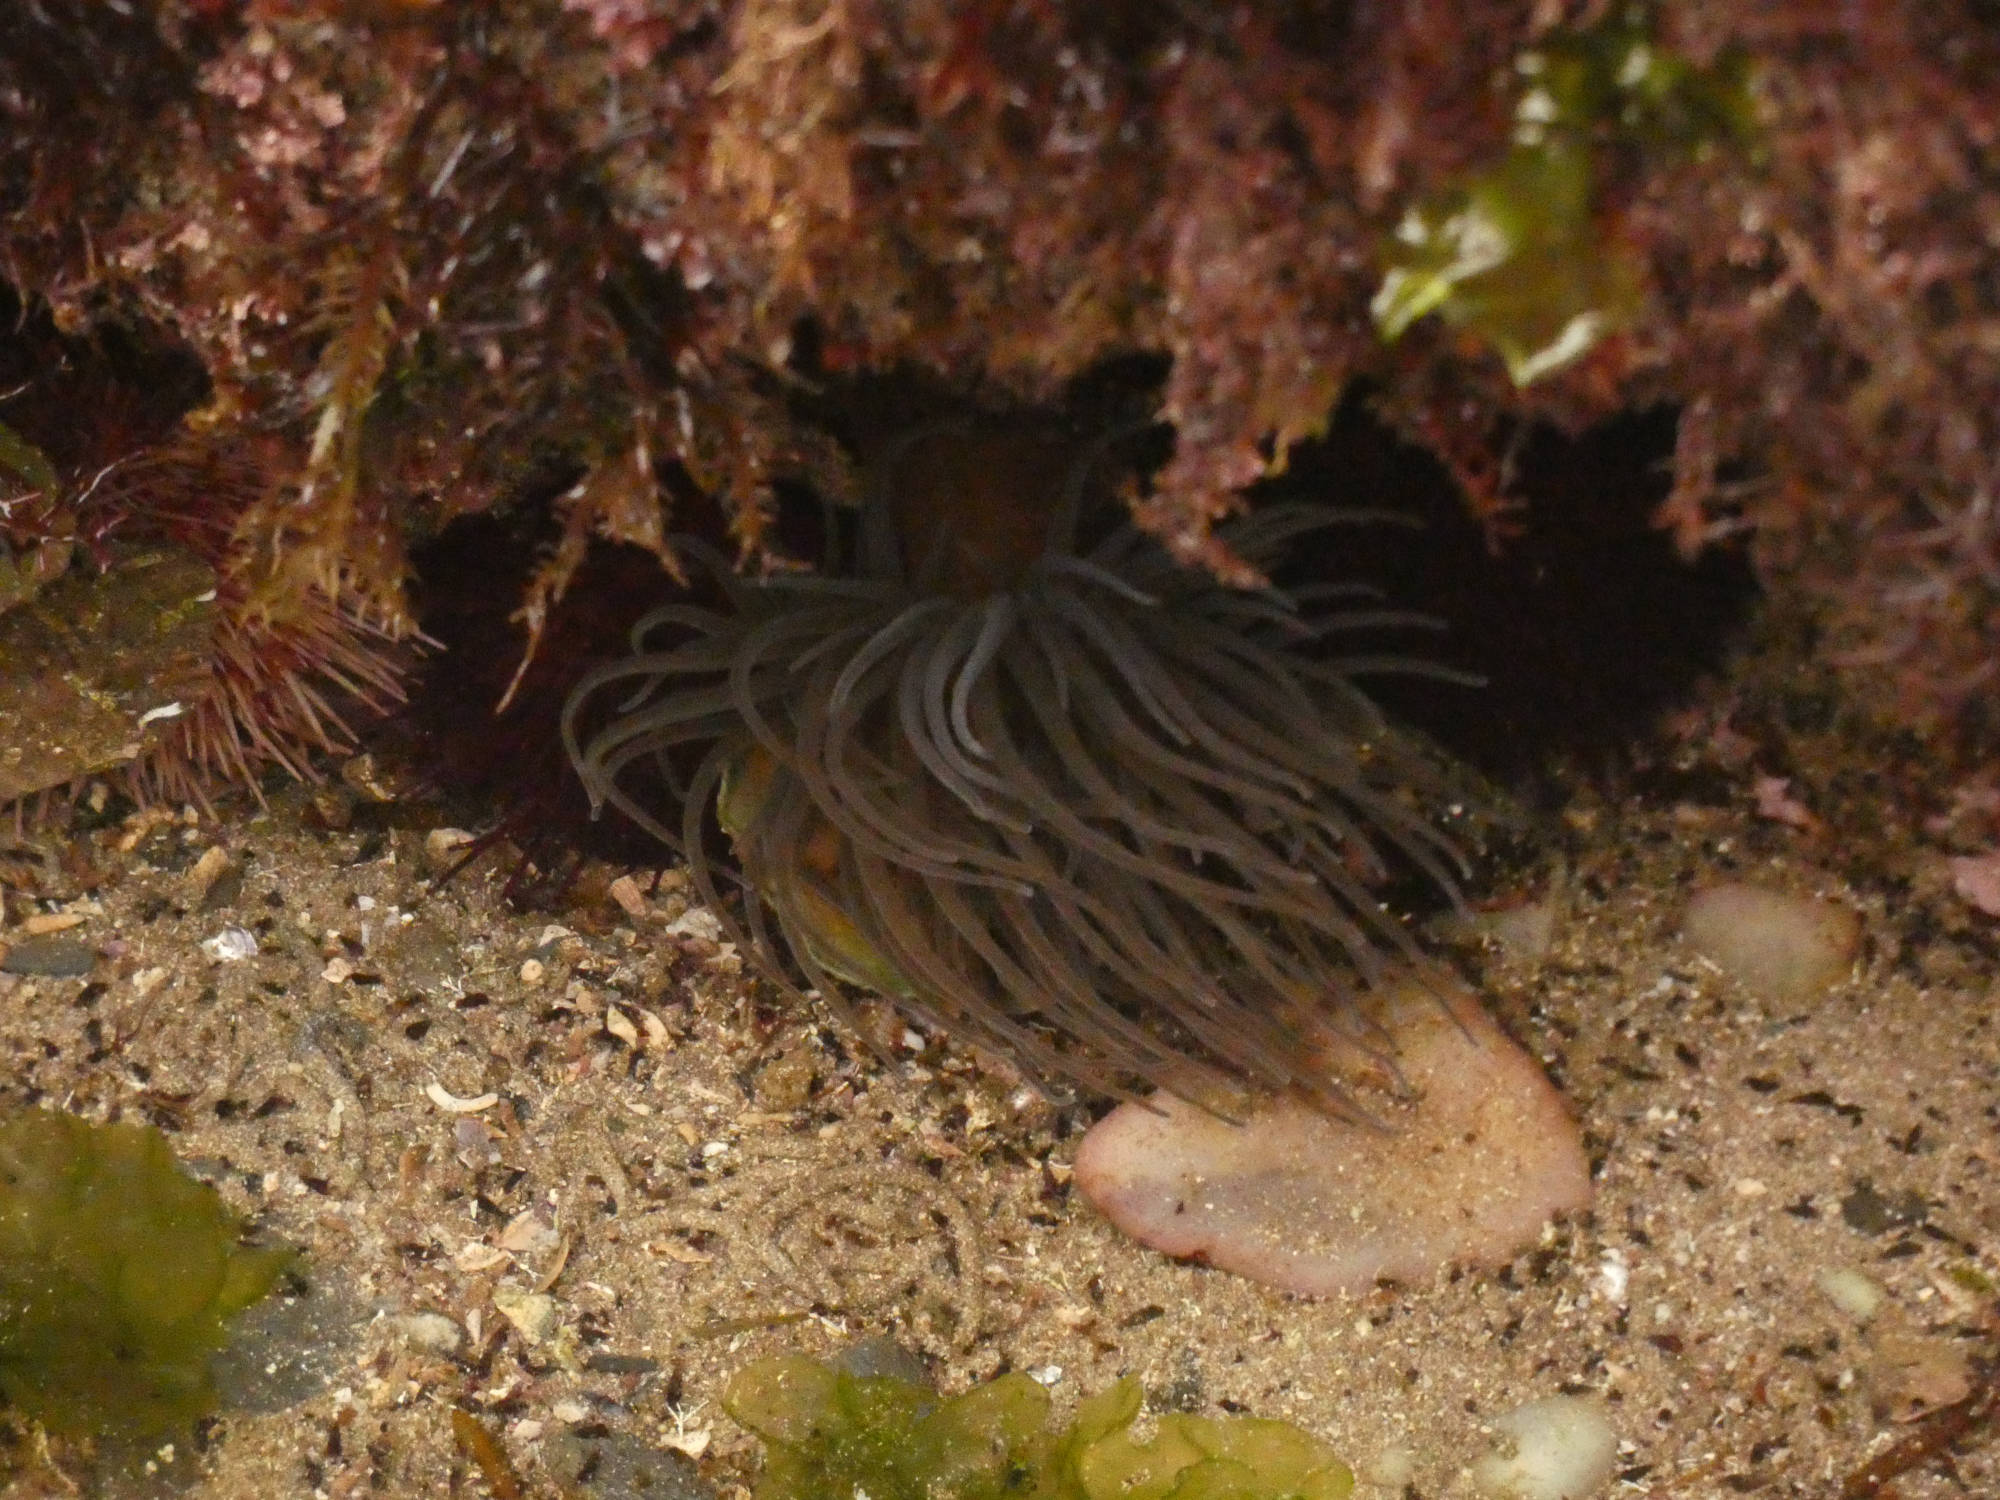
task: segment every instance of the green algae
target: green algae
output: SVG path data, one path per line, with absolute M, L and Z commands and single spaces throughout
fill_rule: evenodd
M 1646 291 L 1641 251 L 1605 221 L 1600 189 L 1607 161 L 1619 155 L 1698 156 L 1724 145 L 1752 149 L 1756 139 L 1756 102 L 1747 57 L 1730 51 L 1703 67 L 1658 46 L 1642 7 L 1614 13 L 1593 27 L 1559 33 L 1515 61 L 1519 78 L 1511 145 L 1500 157 L 1408 208 L 1383 253 L 1384 276 L 1371 307 L 1379 332 L 1390 342 L 1433 311 L 1499 352 L 1516 384 L 1523 387 L 1571 363 L 1639 314 Z
M 285 1248 L 246 1248 L 239 1243 L 241 1225 L 212 1188 L 184 1175 L 160 1132 L 134 1123 L 97 1124 L 54 1112 L 28 1110 L 0 1123 L 0 1393 L 15 1411 L 57 1434 L 150 1438 L 183 1429 L 215 1406 L 209 1359 L 227 1342 L 227 1321 L 265 1296 L 292 1258 Z
M 1069 1427 L 1050 1429 L 1051 1398 L 1026 1374 L 1009 1373 L 946 1401 L 925 1385 L 889 1376 L 861 1376 L 805 1357 L 787 1355 L 753 1364 L 735 1376 L 724 1399 L 730 1414 L 766 1442 L 767 1460 L 754 1500 L 941 1500 L 1345 1500 L 1354 1487 L 1350 1469 L 1318 1439 L 1287 1423 L 1244 1417 L 1210 1418 L 1170 1412 L 1157 1417 L 1152 1437 L 1142 1441 L 1131 1431 L 1144 1406 L 1141 1385 L 1129 1377 L 1081 1403 Z

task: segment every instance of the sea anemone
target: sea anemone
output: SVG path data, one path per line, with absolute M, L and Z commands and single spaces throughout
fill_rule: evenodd
M 1319 1055 L 1333 1037 L 1374 1044 L 1356 995 L 1417 949 L 1381 896 L 1391 878 L 1414 875 L 1455 902 L 1465 865 L 1446 827 L 1467 805 L 1461 776 L 1423 740 L 1389 723 L 1357 683 L 1372 673 L 1459 674 L 1405 653 L 1342 646 L 1432 624 L 1352 582 L 1236 588 L 1182 565 L 1120 515 L 1092 476 L 1120 438 L 1101 439 L 1041 493 L 982 494 L 1026 437 L 1011 427 L 950 426 L 921 432 L 883 465 L 858 509 L 834 514 L 821 569 L 742 578 L 711 547 L 683 544 L 715 577 L 721 608 L 680 601 L 654 610 L 632 629 L 632 654 L 584 677 L 565 708 L 564 740 L 595 807 L 609 804 L 683 854 L 698 892 L 774 983 L 796 995 L 796 973 L 838 1009 L 849 985 L 886 995 L 919 1021 L 999 1052 L 1029 1076 L 1128 1097 L 1133 1079 L 1191 1093 L 1221 1073 L 1240 1083 L 1300 1088 L 1336 1109 L 1346 1102 Z M 1238 559 L 1268 578 L 1301 543 L 1383 516 L 1326 505 L 1278 504 L 1250 511 L 1219 533 Z M 704 836 L 710 811 L 732 842 L 743 904 L 740 927 L 723 900 Z M 678 827 L 649 804 L 659 788 L 681 797 Z M 909 483 L 926 466 L 940 485 Z

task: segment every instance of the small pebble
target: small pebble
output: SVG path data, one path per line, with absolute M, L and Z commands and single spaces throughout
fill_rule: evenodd
M 1726 882 L 1703 889 L 1690 902 L 1683 921 L 1683 935 L 1692 948 L 1758 997 L 1777 1003 L 1799 1003 L 1817 999 L 1848 975 L 1859 945 L 1860 919 L 1852 909 L 1831 901 L 1742 882 Z
M 1553 943 L 1557 922 L 1557 907 L 1552 900 L 1546 899 L 1479 914 L 1477 927 L 1510 958 L 1522 961 L 1538 961 L 1547 955 Z
M 475 836 L 466 830 L 446 827 L 432 830 L 425 836 L 424 849 L 426 862 L 435 873 L 443 873 L 455 865 L 462 856 L 465 847 L 473 842 Z
M 387 777 L 373 754 L 364 752 L 351 757 L 340 767 L 340 776 L 343 783 L 367 801 L 379 804 L 391 803 L 397 799 L 398 789 Z
M 397 1320 L 397 1329 L 408 1346 L 421 1352 L 448 1356 L 457 1351 L 464 1339 L 464 1331 L 459 1324 L 447 1316 L 434 1312 L 408 1314 Z
M 309 800 L 313 817 L 321 827 L 333 832 L 343 832 L 352 827 L 357 800 L 352 791 L 342 786 L 326 785 L 311 789 Z
M 38 913 L 27 916 L 21 923 L 22 931 L 31 936 L 44 936 L 66 931 L 82 924 L 85 919 L 82 915 L 72 912 Z
M 87 976 L 95 965 L 97 955 L 93 946 L 73 939 L 54 937 L 30 937 L 8 948 L 0 959 L 0 972 L 38 978 L 71 978 Z
M 647 900 L 630 874 L 620 876 L 609 884 L 608 893 L 626 914 L 636 919 L 645 917 L 649 910 Z
M 720 921 L 713 912 L 704 907 L 692 907 L 666 926 L 665 931 L 668 936 L 697 938 L 709 942 L 720 942 L 723 937 L 723 929 Z
M 811 1100 L 815 1075 L 815 1060 L 808 1049 L 794 1048 L 782 1052 L 767 1063 L 756 1073 L 753 1085 L 756 1102 L 759 1109 L 776 1114 L 792 1113 L 804 1107 Z
M 492 1143 L 491 1132 L 476 1116 L 460 1114 L 456 1116 L 453 1123 L 455 1148 L 462 1159 L 476 1170 L 499 1160 L 501 1155 Z
M 503 1286 L 493 1290 L 492 1300 L 495 1307 L 519 1332 L 528 1344 L 540 1344 L 555 1330 L 558 1314 L 555 1299 L 546 1293 L 524 1292 Z
M 1874 1317 L 1884 1301 L 1884 1293 L 1881 1287 L 1864 1273 L 1849 1267 L 1822 1268 L 1815 1276 L 1815 1284 L 1839 1309 L 1860 1322 L 1865 1322 Z
M 227 850 L 220 845 L 212 845 L 201 854 L 186 876 L 188 892 L 199 910 L 212 911 L 227 904 L 230 897 L 226 896 L 210 904 L 210 896 L 218 887 L 218 883 L 233 866 Z M 235 883 L 240 891 L 240 879 Z
M 1554 1396 L 1519 1407 L 1492 1419 L 1501 1441 L 1472 1467 L 1474 1486 L 1491 1500 L 1584 1500 L 1610 1484 L 1616 1462 L 1617 1440 L 1600 1402 L 1586 1397 Z
M 632 1049 L 637 1050 L 642 1046 L 638 1029 L 629 1016 L 616 1007 L 607 1007 L 604 1020 L 605 1030 Z

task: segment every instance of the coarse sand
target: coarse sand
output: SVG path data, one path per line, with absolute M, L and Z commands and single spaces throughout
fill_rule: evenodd
M 1361 1473 L 1360 1496 L 1467 1496 L 1494 1417 L 1556 1393 L 1600 1398 L 1621 1441 L 1611 1495 L 1867 1495 L 1862 1466 L 1898 1442 L 1901 1500 L 2000 1493 L 2000 1445 L 1989 1442 L 2000 1232 L 2000 1026 L 1995 1019 L 1992 923 L 1952 893 L 1946 844 L 1840 748 L 1800 741 L 1791 770 L 1802 806 L 1860 786 L 1848 822 L 1877 832 L 1857 843 L 1818 821 L 1758 816 L 1755 763 L 1687 732 L 1653 775 L 1572 790 L 1519 894 L 1554 908 L 1552 942 L 1536 960 L 1465 946 L 1455 960 L 1506 1030 L 1544 1064 L 1585 1123 L 1597 1206 L 1503 1270 L 1308 1302 L 1130 1244 L 1071 1193 L 1069 1161 L 1098 1104 L 1049 1102 L 973 1056 L 869 1011 L 875 1051 L 827 1018 L 773 1007 L 672 871 L 587 870 L 555 912 L 510 911 L 497 855 L 442 883 L 454 811 L 413 797 L 381 803 L 289 790 L 206 823 L 170 812 L 103 817 L 3 842 L 11 968 L 89 966 L 70 977 L 0 973 L 0 1078 L 10 1101 L 149 1120 L 256 1225 L 303 1248 L 303 1292 L 257 1309 L 227 1371 L 221 1418 L 136 1477 L 17 1432 L 0 1456 L 10 1495 L 177 1493 L 217 1500 L 473 1494 L 510 1466 L 526 1495 L 618 1495 L 629 1465 L 574 1463 L 578 1444 L 679 1449 L 725 1495 L 754 1475 L 755 1445 L 718 1406 L 727 1376 L 756 1357 L 889 1335 L 926 1357 L 944 1389 L 1022 1368 L 1051 1385 L 1060 1409 L 1129 1371 L 1176 1408 L 1288 1418 L 1332 1442 Z M 1853 972 L 1809 1004 L 1761 1001 L 1693 953 L 1677 935 L 1688 892 L 1721 876 L 1822 895 L 1855 911 L 1863 933 Z

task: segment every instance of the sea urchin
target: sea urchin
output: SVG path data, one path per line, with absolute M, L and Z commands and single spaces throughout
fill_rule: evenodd
M 1183 1092 L 1200 1085 L 1195 1057 L 1246 1083 L 1303 1088 L 1336 1109 L 1344 1101 L 1315 1056 L 1334 1034 L 1369 1042 L 1354 995 L 1415 947 L 1379 896 L 1391 873 L 1417 873 L 1454 900 L 1463 864 L 1444 826 L 1464 802 L 1455 772 L 1419 738 L 1390 724 L 1356 682 L 1372 672 L 1455 673 L 1403 654 L 1342 654 L 1338 643 L 1431 622 L 1378 604 L 1363 584 L 1237 589 L 1176 563 L 1154 539 L 1089 505 L 1091 457 L 1043 495 L 1014 495 L 1004 514 L 909 493 L 906 451 L 836 526 L 821 571 L 741 578 L 712 548 L 685 545 L 714 574 L 724 605 L 667 604 L 636 624 L 630 656 L 587 675 L 566 705 L 564 739 L 596 807 L 608 803 L 685 855 L 698 891 L 776 985 L 797 993 L 796 973 L 838 1008 L 848 985 L 887 995 L 918 1020 L 1001 1053 L 1026 1072 L 1124 1096 L 1136 1078 Z M 1268 573 L 1298 543 L 1377 516 L 1324 506 L 1276 505 L 1240 517 L 1220 533 L 1241 560 Z M 970 476 L 1016 432 L 951 426 L 920 435 Z M 744 894 L 740 929 L 722 899 L 703 835 L 710 809 L 731 840 Z M 648 806 L 637 762 L 683 799 L 677 828 Z

